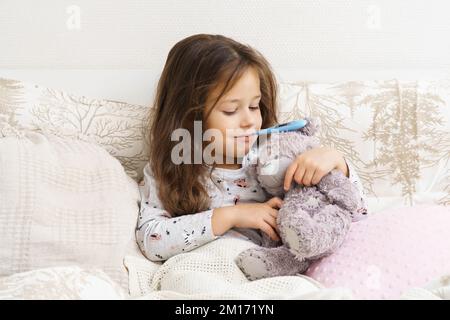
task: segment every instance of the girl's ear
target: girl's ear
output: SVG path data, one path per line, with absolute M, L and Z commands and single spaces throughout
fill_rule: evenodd
M 305 117 L 304 119 L 307 121 L 307 124 L 302 128 L 298 130 L 304 134 L 304 135 L 311 136 L 315 135 L 320 129 L 320 118 Z

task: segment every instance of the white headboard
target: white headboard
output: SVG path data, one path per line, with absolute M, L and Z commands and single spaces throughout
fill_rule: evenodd
M 263 53 L 272 65 L 280 81 L 296 81 L 300 80 L 321 81 L 370 79 L 416 79 L 449 77 L 450 73 L 450 2 L 445 0 L 276 0 L 241 0 L 195 0 L 183 1 L 154 0 L 150 1 L 66 0 L 1 0 L 0 5 L 0 77 L 9 77 L 96 98 L 104 98 L 142 104 L 151 103 L 155 87 L 169 50 L 178 41 L 187 36 L 198 33 L 222 34 L 251 45 Z

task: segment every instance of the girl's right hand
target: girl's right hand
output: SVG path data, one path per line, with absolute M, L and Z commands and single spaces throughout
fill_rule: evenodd
M 243 203 L 232 206 L 235 211 L 233 222 L 234 227 L 243 228 L 250 228 L 259 229 L 267 234 L 272 239 L 279 242 L 278 230 L 276 222 L 278 211 L 283 202 L 279 197 L 274 197 L 263 203 Z

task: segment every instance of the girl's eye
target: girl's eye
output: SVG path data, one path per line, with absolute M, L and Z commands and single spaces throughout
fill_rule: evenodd
M 229 115 L 233 115 L 236 111 L 223 111 L 224 114 Z
M 228 115 L 232 115 L 236 113 L 236 110 L 232 111 L 221 111 L 225 114 Z M 259 109 L 259 105 L 255 105 L 257 106 L 248 107 L 252 110 L 257 110 Z

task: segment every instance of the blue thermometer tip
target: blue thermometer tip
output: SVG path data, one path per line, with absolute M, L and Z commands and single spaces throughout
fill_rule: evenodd
M 247 136 L 256 135 L 260 135 L 274 133 L 284 132 L 295 131 L 300 129 L 304 127 L 307 123 L 307 121 L 302 119 L 303 120 L 296 120 L 289 122 L 281 124 L 268 128 L 260 130 L 250 134 L 246 134 L 238 135 L 235 137 Z

